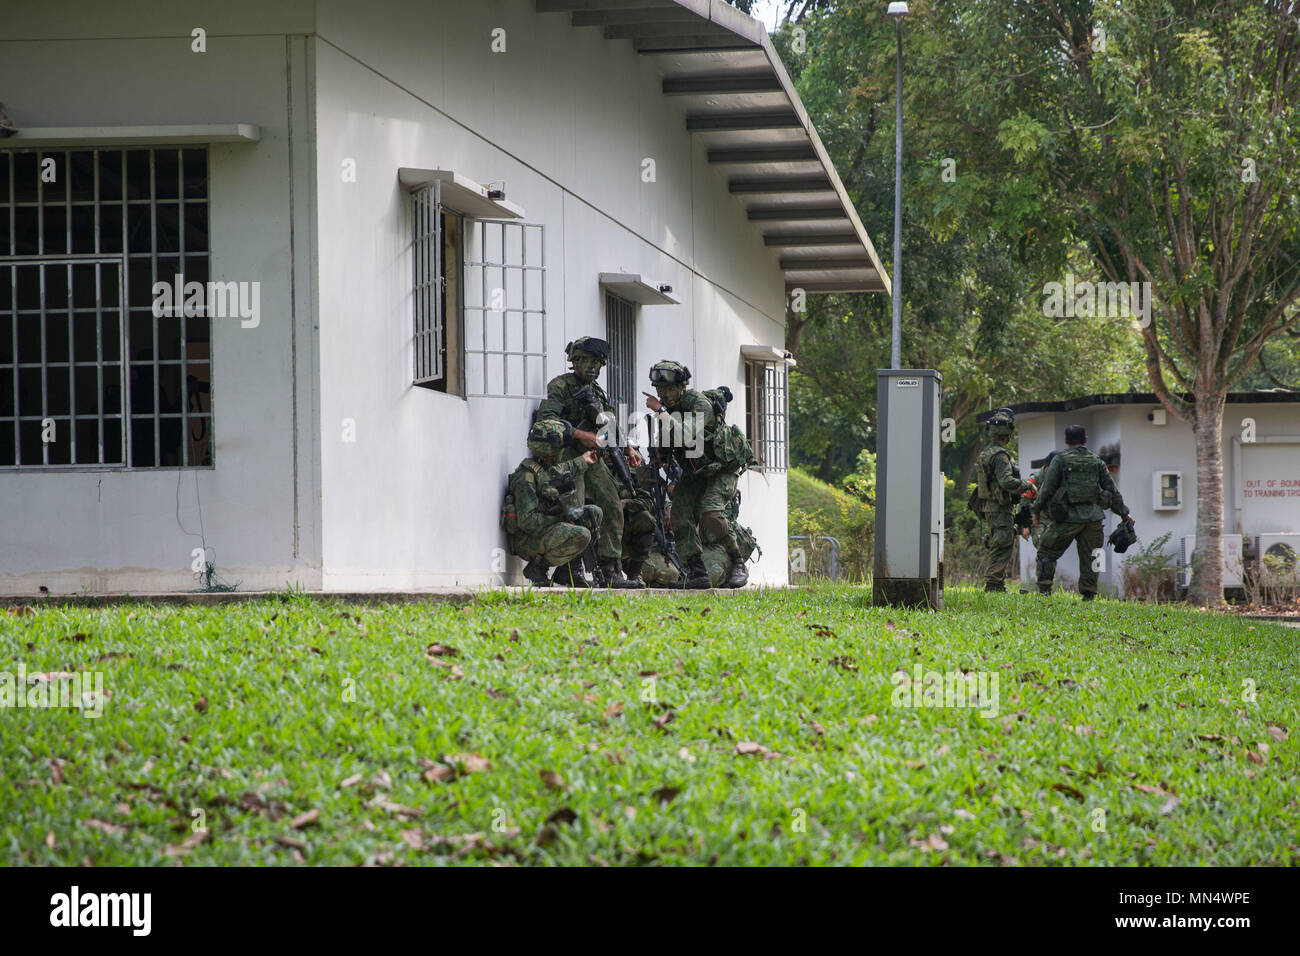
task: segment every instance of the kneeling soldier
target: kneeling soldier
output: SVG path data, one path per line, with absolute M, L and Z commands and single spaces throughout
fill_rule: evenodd
M 596 452 L 590 451 L 563 463 L 556 464 L 558 457 L 571 438 L 571 430 L 564 421 L 538 420 L 530 429 L 527 442 L 531 457 L 524 460 L 510 477 L 502 512 L 502 528 L 507 532 L 509 552 L 525 559 L 524 576 L 536 586 L 546 586 L 553 582 L 547 578 L 548 567 L 556 566 L 554 583 L 577 587 L 589 587 L 582 573 L 580 559 L 599 525 L 601 513 L 597 505 L 578 506 L 575 478 L 596 462 Z

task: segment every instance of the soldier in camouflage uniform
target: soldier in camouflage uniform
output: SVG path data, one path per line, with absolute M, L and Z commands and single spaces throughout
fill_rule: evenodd
M 708 589 L 712 584 L 703 558 L 702 530 L 723 545 L 730 561 L 723 587 L 742 588 L 748 581 L 747 568 L 725 510 L 736 494 L 738 474 L 712 459 L 714 432 L 721 426 L 713 403 L 701 393 L 687 388 L 691 371 L 679 363 L 664 359 L 651 368 L 650 380 L 658 395 L 646 393 L 647 405 L 659 418 L 662 439 L 667 431 L 671 414 L 674 431 L 680 421 L 681 434 L 674 434 L 671 452 L 682 466 L 683 474 L 672 492 L 672 525 L 678 551 L 687 573 L 685 585 L 688 589 Z
M 1005 582 L 1014 557 L 1017 539 L 1013 514 L 1015 504 L 1022 493 L 1032 489 L 1031 485 L 1019 478 L 1018 469 L 1006 444 L 1010 441 L 1014 427 L 1014 414 L 1009 408 L 999 408 L 988 421 L 987 426 L 992 440 L 980 454 L 976 466 L 979 499 L 986 526 L 984 541 L 988 563 L 985 592 L 1005 592 Z
M 547 398 L 540 403 L 534 420 L 565 421 L 575 425 L 582 424 L 588 410 L 576 395 L 585 386 L 590 386 L 595 394 L 602 413 L 612 416 L 614 411 L 597 380 L 609 354 L 609 346 L 605 340 L 593 337 L 580 337 L 565 347 L 573 370 L 557 377 L 548 384 Z M 603 516 L 597 539 L 596 551 L 600 566 L 611 588 L 645 587 L 634 574 L 630 579 L 624 577 L 620 562 L 622 557 L 625 529 L 624 507 L 616 481 L 602 453 L 594 465 L 585 472 L 579 484 L 580 501 L 597 505 Z M 603 445 L 596 431 L 575 427 L 570 443 L 561 456 L 561 461 L 573 460 L 588 450 L 601 450 Z M 634 468 L 641 463 L 640 455 L 631 447 L 626 452 L 629 465 Z M 629 561 L 636 561 L 635 545 L 630 551 Z
M 1052 459 L 1032 508 L 1038 514 L 1047 511 L 1054 521 L 1043 533 L 1037 559 L 1037 580 L 1040 593 L 1050 595 L 1057 561 L 1073 541 L 1076 545 L 1080 568 L 1079 591 L 1085 601 L 1093 600 L 1097 592 L 1098 572 L 1094 566 L 1094 556 L 1103 546 L 1102 522 L 1104 515 L 1102 502 L 1131 526 L 1135 523 L 1103 461 L 1086 447 L 1086 431 L 1082 425 L 1069 425 L 1065 431 L 1066 450 Z M 1058 501 L 1052 502 L 1058 491 L 1062 493 Z
M 1022 493 L 1019 508 L 1032 510 L 1032 501 L 1038 488 L 1041 488 L 1047 468 L 1057 453 L 1054 449 L 1044 459 L 1041 467 L 1032 472 L 1027 481 L 1034 487 L 1029 491 Z M 1020 528 L 1022 537 L 1030 539 L 1035 549 L 1039 548 L 1042 535 L 1045 529 L 1049 527 L 1051 522 L 1050 516 L 1044 521 L 1040 515 L 1034 515 L 1029 526 Z
M 561 451 L 569 444 L 571 433 L 564 423 L 547 420 L 533 423 L 528 435 L 529 458 L 525 459 L 510 477 L 502 513 L 502 527 L 506 532 L 509 552 L 525 559 L 524 577 L 535 585 L 546 586 L 553 582 L 547 576 L 548 567 L 556 566 L 554 582 L 574 587 L 588 586 L 579 569 L 575 575 L 571 570 L 592 539 L 592 528 L 600 526 L 601 510 L 595 505 L 582 506 L 576 494 L 576 479 L 596 463 L 596 453 L 590 451 L 557 465 Z

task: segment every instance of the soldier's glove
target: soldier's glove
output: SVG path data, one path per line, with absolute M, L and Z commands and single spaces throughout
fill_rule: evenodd
M 1028 500 L 1031 500 L 1036 497 L 1037 489 L 1036 483 L 1032 477 L 1026 480 L 1026 482 L 1030 487 L 1022 493 L 1021 497 Z
M 584 508 L 575 506 L 564 510 L 564 517 L 567 522 L 575 524 L 584 524 L 584 520 L 586 516 Z
M 1027 529 L 1032 525 L 1032 514 L 1028 503 L 1022 503 L 1015 515 L 1014 523 L 1018 528 Z
M 595 505 L 586 505 L 581 508 L 581 515 L 580 523 L 593 532 L 597 530 L 599 526 L 601 518 L 601 513 L 599 507 Z
M 576 482 L 574 476 L 568 472 L 559 472 L 552 477 L 551 484 L 558 496 L 572 492 L 576 489 Z

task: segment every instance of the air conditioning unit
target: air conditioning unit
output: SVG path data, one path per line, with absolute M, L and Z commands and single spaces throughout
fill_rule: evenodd
M 1243 538 L 1241 534 L 1229 534 L 1223 536 L 1223 567 L 1222 574 L 1224 587 L 1241 587 L 1243 583 Z M 1192 570 L 1192 561 L 1197 535 L 1183 535 L 1182 540 L 1178 574 L 1179 586 L 1185 588 L 1190 585 Z
M 1261 585 L 1268 587 L 1300 587 L 1300 533 L 1269 533 L 1256 536 L 1256 555 L 1259 562 Z

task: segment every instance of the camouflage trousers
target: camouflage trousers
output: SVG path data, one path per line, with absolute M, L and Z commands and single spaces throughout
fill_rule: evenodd
M 635 498 L 623 498 L 624 528 L 622 543 L 622 558 L 624 562 L 637 560 L 644 561 L 650 553 L 654 540 L 655 521 L 652 500 L 647 493 L 639 491 Z
M 1019 537 L 1016 531 L 1012 513 L 1006 507 L 985 514 L 986 531 L 984 542 L 987 565 L 985 585 L 1000 591 L 1005 588 L 1005 579 L 1010 575 L 1016 550 L 1016 544 Z
M 620 557 L 624 532 L 624 516 L 616 481 L 607 465 L 603 452 L 598 452 L 597 462 L 576 476 L 577 500 L 584 504 L 595 504 L 601 509 L 602 518 L 596 539 L 596 552 L 599 560 L 616 559 Z M 571 451 L 563 460 L 568 460 L 577 456 L 579 452 Z
M 1080 571 L 1078 591 L 1082 594 L 1096 594 L 1098 586 L 1098 573 L 1093 564 L 1095 552 L 1103 547 L 1102 521 L 1054 523 L 1043 530 L 1036 566 L 1039 591 L 1050 591 L 1055 574 L 1056 563 L 1073 541 L 1076 546 Z
M 735 533 L 726 515 L 726 509 L 735 496 L 738 478 L 733 472 L 679 480 L 672 494 L 672 522 L 678 553 L 683 564 L 702 554 L 703 548 L 700 535 L 704 531 L 728 553 L 737 549 Z
M 591 540 L 591 533 L 587 528 L 574 524 L 559 522 L 537 535 L 512 535 L 508 541 L 510 552 L 527 561 L 543 561 L 547 566 L 558 567 L 566 564 L 582 555 Z

